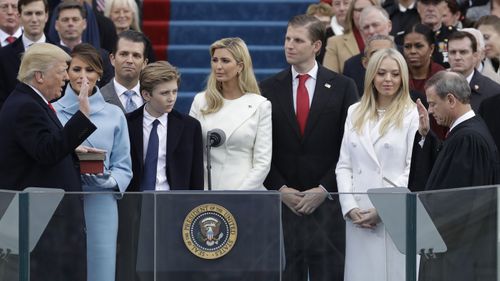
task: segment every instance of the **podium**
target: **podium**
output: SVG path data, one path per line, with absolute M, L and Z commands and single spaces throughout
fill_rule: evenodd
M 261 192 L 181 192 L 172 191 L 168 192 L 156 192 L 154 196 L 144 196 L 142 204 L 138 246 L 137 273 L 141 280 L 183 280 L 280 280 L 282 265 L 281 201 L 279 193 L 267 191 Z M 148 222 L 153 217 L 154 224 Z

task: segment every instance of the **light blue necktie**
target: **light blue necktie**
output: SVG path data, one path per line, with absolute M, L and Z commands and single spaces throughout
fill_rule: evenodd
M 155 119 L 150 133 L 146 155 L 144 162 L 143 173 L 143 177 L 141 181 L 141 190 L 155 190 L 156 182 L 157 167 L 159 144 L 159 139 L 157 131 L 158 124 L 160 123 L 158 119 Z
M 134 102 L 132 97 L 136 94 L 135 91 L 131 90 L 128 90 L 124 92 L 124 94 L 127 98 L 126 102 L 125 111 L 128 113 L 137 109 L 137 104 Z

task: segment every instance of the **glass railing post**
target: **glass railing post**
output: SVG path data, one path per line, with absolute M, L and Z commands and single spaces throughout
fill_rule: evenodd
M 406 259 L 406 281 L 416 281 L 416 244 L 416 195 L 409 192 L 406 196 Z

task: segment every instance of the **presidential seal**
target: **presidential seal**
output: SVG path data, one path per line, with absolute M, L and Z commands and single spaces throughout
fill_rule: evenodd
M 237 224 L 233 216 L 228 210 L 221 206 L 216 204 L 203 204 L 190 211 L 186 217 L 183 224 L 182 234 L 184 242 L 189 251 L 195 255 L 203 259 L 217 259 L 227 254 L 233 247 L 237 238 Z

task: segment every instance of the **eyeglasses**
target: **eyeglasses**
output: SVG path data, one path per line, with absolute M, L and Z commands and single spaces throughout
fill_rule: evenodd
M 5 3 L 0 5 L 0 11 L 4 12 L 5 13 L 9 12 L 9 8 L 10 8 L 15 12 L 19 11 L 18 10 L 18 6 L 17 4 L 13 4 Z

